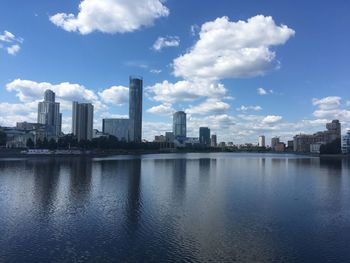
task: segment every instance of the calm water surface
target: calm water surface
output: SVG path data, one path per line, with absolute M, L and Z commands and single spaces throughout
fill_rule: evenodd
M 83 158 L 58 158 L 0 159 L 0 262 L 209 262 L 350 262 L 350 160 L 322 159 L 288 155 L 230 154 L 175 154 L 171 155 L 153 155 L 87 159 Z

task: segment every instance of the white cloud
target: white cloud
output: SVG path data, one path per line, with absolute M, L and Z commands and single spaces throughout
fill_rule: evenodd
M 180 38 L 177 36 L 167 36 L 165 37 L 158 37 L 158 38 L 155 42 L 152 47 L 154 51 L 160 51 L 164 48 L 169 47 L 176 47 L 180 45 Z
M 16 96 L 23 102 L 30 102 L 34 100 L 42 99 L 45 90 L 49 89 L 53 90 L 56 94 L 57 98 L 69 101 L 74 101 L 91 102 L 95 103 L 98 101 L 98 97 L 94 91 L 90 90 L 79 84 L 73 84 L 68 82 L 64 82 L 59 84 L 53 84 L 46 82 L 37 82 L 29 80 L 16 79 L 6 85 L 7 90 L 16 92 Z
M 227 16 L 203 24 L 200 31 L 198 42 L 192 47 L 190 51 L 174 60 L 174 75 L 188 79 L 207 78 L 217 80 L 225 78 L 250 77 L 262 75 L 267 71 L 277 67 L 278 63 L 275 52 L 269 50 L 273 46 L 285 44 L 287 40 L 295 34 L 293 30 L 284 25 L 277 26 L 272 18 L 259 15 L 249 19 L 246 21 L 230 22 Z
M 320 99 L 313 98 L 312 102 L 314 106 L 318 106 L 321 109 L 334 109 L 339 107 L 341 103 L 341 97 L 335 96 L 330 96 Z
M 319 99 L 314 98 L 311 103 L 318 108 L 313 112 L 313 114 L 316 118 L 333 119 L 338 119 L 343 122 L 349 122 L 350 120 L 350 111 L 344 108 L 346 107 L 343 107 L 348 105 L 347 102 L 343 105 L 341 101 L 342 101 L 342 98 L 338 96 L 328 96 L 330 97 L 326 97 Z
M 165 103 L 157 106 L 154 106 L 147 110 L 146 112 L 158 115 L 170 115 L 174 113 L 175 111 L 172 106 L 173 105 L 169 103 Z
M 146 26 L 151 26 L 157 18 L 169 16 L 169 11 L 167 7 L 163 5 L 163 1 L 159 0 L 134 0 L 130 1 L 124 0 L 83 0 L 79 6 L 79 12 L 77 15 L 73 14 L 61 13 L 56 14 L 50 17 L 51 22 L 69 32 L 78 32 L 82 34 L 88 34 L 94 31 L 100 31 L 106 33 L 119 33 L 132 32 Z
M 269 94 L 273 94 L 273 90 L 269 89 L 271 90 L 267 90 L 263 88 L 258 88 L 257 91 L 258 95 L 263 96 Z
M 128 103 L 129 97 L 129 88 L 122 86 L 113 86 L 109 88 L 104 90 L 104 91 L 98 93 L 104 102 L 117 105 L 122 105 Z
M 223 84 L 204 81 L 199 81 L 195 82 L 183 80 L 175 83 L 172 83 L 165 80 L 162 82 L 146 88 L 146 91 L 150 97 L 157 101 L 166 102 L 171 103 L 181 101 L 188 101 L 200 98 L 201 97 L 221 97 L 226 94 L 226 90 Z
M 16 37 L 15 35 L 8 31 L 4 31 L 3 34 L 0 34 L 0 48 L 5 49 L 9 55 L 16 55 L 20 50 L 21 49 L 20 44 L 22 44 L 24 39 Z
M 238 111 L 244 111 L 242 112 L 249 111 L 261 111 L 262 109 L 262 107 L 260 106 L 246 106 L 242 105 L 241 107 L 236 109 Z
M 151 68 L 150 73 L 156 74 L 160 74 L 162 71 L 163 70 L 157 69 L 152 69 Z
M 282 116 L 271 115 L 267 115 L 269 116 L 264 117 L 262 121 L 264 123 L 268 124 L 272 124 L 280 121 L 281 119 L 282 121 Z
M 16 45 L 13 45 L 7 48 L 7 50 L 8 54 L 13 55 L 14 55 L 20 51 L 20 46 L 18 44 L 14 44 Z
M 186 113 L 193 115 L 193 114 L 204 115 L 221 114 L 228 110 L 230 107 L 230 105 L 218 99 L 214 99 L 210 98 L 198 105 L 194 106 L 192 106 L 186 110 Z

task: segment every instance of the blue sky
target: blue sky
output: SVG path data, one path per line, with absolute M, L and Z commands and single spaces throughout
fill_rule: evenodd
M 345 1 L 287 1 L 217 1 L 133 0 L 35 1 L 3 0 L 0 9 L 0 125 L 14 125 L 16 121 L 35 121 L 37 102 L 42 99 L 43 89 L 53 88 L 62 106 L 64 131 L 69 133 L 71 124 L 70 102 L 74 100 L 94 102 L 95 108 L 95 128 L 100 128 L 102 117 L 127 116 L 127 88 L 129 75 L 141 75 L 144 79 L 144 137 L 151 140 L 154 135 L 171 130 L 171 113 L 175 110 L 185 110 L 188 114 L 188 128 L 190 136 L 198 136 L 198 126 L 209 126 L 220 141 L 247 142 L 256 142 L 259 135 L 264 134 L 268 137 L 279 136 L 284 140 L 290 139 L 295 133 L 323 130 L 326 122 L 334 118 L 341 119 L 344 130 L 350 126 L 350 66 L 349 3 Z

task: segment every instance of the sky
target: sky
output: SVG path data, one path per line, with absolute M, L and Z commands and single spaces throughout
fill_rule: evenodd
M 172 114 L 179 109 L 187 112 L 188 136 L 198 137 L 199 126 L 209 127 L 218 137 L 218 141 L 241 143 L 257 143 L 258 135 L 265 135 L 268 140 L 276 135 L 285 141 L 300 133 L 311 133 L 325 129 L 325 123 L 333 119 L 339 119 L 342 123 L 343 134 L 350 125 L 350 15 L 350 3 L 345 0 L 322 1 L 238 0 L 199 1 L 159 0 L 61 0 L 57 1 L 47 0 L 2 0 L 0 6 L 0 126 L 14 126 L 17 121 L 36 122 L 38 101 L 43 100 L 43 91 L 51 88 L 55 93 L 63 114 L 63 132 L 71 132 L 71 101 L 90 102 L 94 104 L 94 128 L 101 129 L 103 118 L 128 117 L 128 84 L 130 75 L 142 76 L 144 81 L 143 118 L 143 137 L 151 141 L 155 136 L 172 130 Z

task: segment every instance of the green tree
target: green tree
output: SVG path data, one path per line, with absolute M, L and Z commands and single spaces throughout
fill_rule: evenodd
M 342 139 L 338 138 L 329 143 L 322 145 L 321 144 L 320 150 L 320 154 L 340 154 L 341 152 L 341 140 Z
M 29 148 L 33 148 L 34 147 L 34 143 L 32 139 L 30 138 L 28 138 L 26 144 L 27 147 Z
M 5 132 L 1 131 L 0 132 L 0 146 L 5 146 L 7 141 L 7 136 Z
M 53 150 L 57 148 L 57 144 L 55 140 L 54 140 L 52 137 L 48 143 L 48 148 L 51 150 Z

